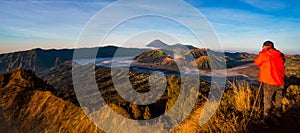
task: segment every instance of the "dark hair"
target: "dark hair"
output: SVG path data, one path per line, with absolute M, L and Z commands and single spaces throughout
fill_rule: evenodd
M 274 43 L 271 41 L 267 41 L 263 43 L 263 46 L 272 46 L 270 47 L 274 48 Z

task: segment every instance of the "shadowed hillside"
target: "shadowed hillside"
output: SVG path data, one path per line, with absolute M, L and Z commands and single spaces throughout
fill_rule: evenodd
M 74 104 L 79 106 L 79 104 L 77 100 L 76 95 L 73 88 L 72 75 L 72 62 L 66 62 L 61 64 L 44 71 L 40 73 L 38 73 L 39 77 L 43 79 L 53 86 L 54 86 L 56 91 L 57 95 L 65 100 L 71 101 Z
M 1 55 L 0 56 L 0 72 L 8 72 L 13 70 L 17 68 L 23 68 L 32 70 L 38 72 L 45 70 L 56 65 L 58 65 L 63 62 L 68 60 L 72 60 L 73 52 L 73 50 L 50 50 L 34 49 L 28 51 L 18 52 Z

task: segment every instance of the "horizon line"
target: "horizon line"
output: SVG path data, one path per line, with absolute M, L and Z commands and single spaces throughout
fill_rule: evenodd
M 43 50 L 69 50 L 84 49 L 101 48 L 106 47 L 110 47 L 125 48 L 142 49 L 151 49 L 151 47 L 128 47 L 118 46 L 114 44 L 109 44 L 102 46 L 86 47 L 69 47 L 57 48 L 53 47 L 49 48 L 38 47 L 34 47 L 26 49 L 11 51 L 4 52 L 0 52 L 0 55 L 11 54 L 13 53 L 24 52 L 32 50 L 40 49 Z M 254 52 L 254 50 L 249 51 L 245 50 L 239 50 L 229 49 L 225 49 L 223 50 L 212 50 L 217 52 L 232 53 L 243 53 L 256 54 L 256 56 L 259 52 L 260 51 Z M 300 55 L 299 53 L 288 53 L 285 55 Z M 196 47 L 196 48 L 200 49 L 204 49 L 202 48 L 200 48 Z M 211 49 L 209 48 L 203 48 L 206 49 Z M 172 46 L 171 44 L 170 46 Z

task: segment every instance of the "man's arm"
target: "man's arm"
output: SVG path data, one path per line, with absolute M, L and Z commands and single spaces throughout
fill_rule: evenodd
M 254 64 L 257 66 L 261 66 L 262 65 L 264 61 L 264 57 L 262 53 L 260 52 L 257 58 L 255 59 Z
M 286 60 L 286 59 L 284 54 L 282 53 L 281 52 L 281 57 L 283 58 L 284 64 Z

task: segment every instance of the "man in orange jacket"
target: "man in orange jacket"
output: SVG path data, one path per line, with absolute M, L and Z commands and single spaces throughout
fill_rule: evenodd
M 280 117 L 279 112 L 281 111 L 282 99 L 282 91 L 284 87 L 285 69 L 284 65 L 285 61 L 285 59 L 284 55 L 280 51 L 275 49 L 274 46 L 273 42 L 269 41 L 265 41 L 263 45 L 263 49 L 255 60 L 254 63 L 255 65 L 260 67 L 259 77 L 259 81 L 262 83 L 264 94 L 264 101 L 263 99 L 264 107 L 264 117 L 262 121 L 266 122 L 268 118 L 275 118 L 271 115 L 275 114 L 275 117 Z M 271 105 L 273 100 L 275 104 L 275 107 Z M 275 120 L 278 125 L 279 121 Z

